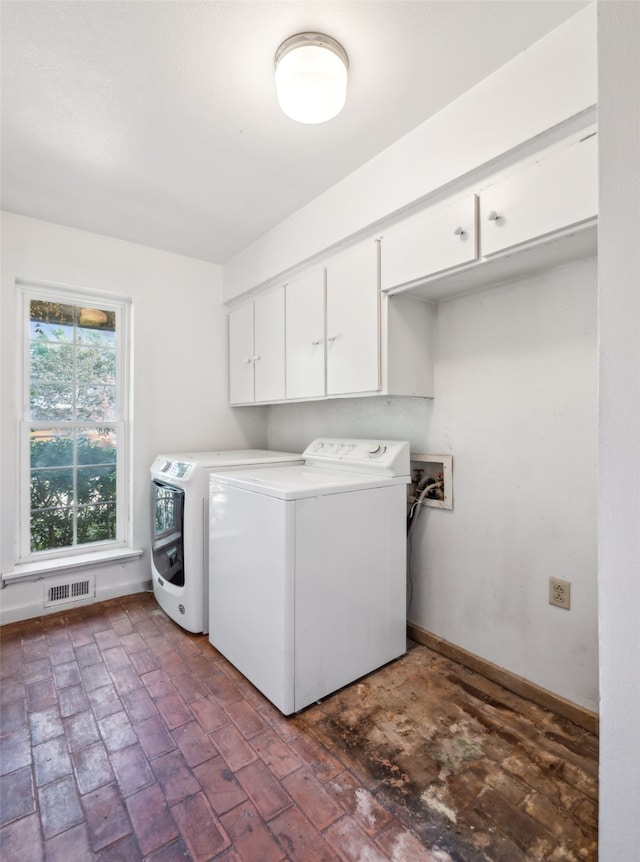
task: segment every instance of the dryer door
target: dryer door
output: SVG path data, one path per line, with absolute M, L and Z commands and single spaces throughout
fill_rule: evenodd
M 185 585 L 184 566 L 184 490 L 158 481 L 154 479 L 151 486 L 152 498 L 151 550 L 154 571 L 163 579 L 180 588 Z

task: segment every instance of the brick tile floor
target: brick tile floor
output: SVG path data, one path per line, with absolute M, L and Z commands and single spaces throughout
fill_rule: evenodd
M 295 717 L 286 719 L 201 636 L 187 634 L 166 617 L 150 594 L 138 594 L 1 628 L 1 781 L 0 848 L 3 862 L 175 862 L 285 862 L 507 862 L 596 860 L 596 741 L 587 734 L 475 676 L 473 705 L 467 704 L 463 670 L 422 647 L 413 647 L 404 658 Z M 406 748 L 408 738 L 420 743 L 417 749 Z

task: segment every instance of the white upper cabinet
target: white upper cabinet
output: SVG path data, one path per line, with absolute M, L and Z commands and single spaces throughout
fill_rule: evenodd
M 408 218 L 383 232 L 381 263 L 381 286 L 384 291 L 476 260 L 478 255 L 477 244 L 477 196 L 469 194 L 459 200 L 442 207 L 436 206 Z
M 378 265 L 378 248 L 375 240 L 367 240 L 329 259 L 326 264 L 326 357 L 327 395 L 342 395 L 350 393 L 374 392 L 380 389 Z
M 230 403 L 235 404 L 283 400 L 285 396 L 284 292 L 284 287 L 281 287 L 229 313 L 229 347 Z
M 597 164 L 597 137 L 594 135 L 557 151 L 481 190 L 480 195 L 481 255 L 489 256 L 594 219 L 598 213 Z
M 286 285 L 286 398 L 292 399 L 322 397 L 325 393 L 325 269 L 319 265 Z

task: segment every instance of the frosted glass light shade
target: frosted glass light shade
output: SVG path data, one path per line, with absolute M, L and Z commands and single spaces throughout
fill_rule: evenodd
M 341 45 L 330 37 L 315 33 L 303 33 L 286 40 L 277 51 L 275 59 L 275 77 L 278 100 L 282 111 L 293 120 L 308 124 L 322 123 L 335 117 L 343 108 L 346 98 L 348 58 Z

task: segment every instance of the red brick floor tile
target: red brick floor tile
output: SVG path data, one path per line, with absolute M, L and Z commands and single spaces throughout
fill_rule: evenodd
M 70 752 L 76 751 L 99 741 L 100 739 L 100 734 L 92 711 L 89 709 L 84 712 L 81 712 L 64 719 L 63 722 Z
M 298 736 L 303 732 L 298 720 L 295 716 L 284 717 L 277 708 L 264 699 L 258 710 L 268 724 L 278 735 L 282 739 L 286 742 L 290 741 Z
M 181 838 L 174 841 L 151 854 L 145 858 L 145 862 L 188 862 L 189 858 L 189 851 L 184 840 Z M 216 862 L 219 862 L 220 857 L 216 857 Z
M 3 825 L 36 811 L 35 796 L 31 768 L 27 766 L 5 775 L 0 783 L 0 825 Z
M 129 656 L 133 653 L 140 652 L 147 649 L 147 645 L 146 643 L 139 633 L 135 632 L 131 632 L 133 633 L 121 635 L 119 639 L 120 644 Z
M 259 815 L 255 808 L 249 803 L 244 803 L 221 817 L 222 824 L 226 832 L 233 843 L 234 848 L 245 862 L 251 862 L 259 860 L 263 862 L 282 862 L 286 856 Z
M 52 678 L 53 670 L 48 657 L 24 663 L 23 679 L 28 684 Z
M 69 626 L 69 636 L 74 648 L 80 646 L 86 645 L 94 643 L 93 633 L 87 624 L 76 623 Z
M 20 728 L 3 734 L 0 740 L 0 774 L 4 775 L 31 764 L 32 760 L 31 744 L 27 732 L 25 728 Z
M 123 616 L 115 619 L 111 619 L 111 627 L 116 635 L 121 636 L 133 633 L 134 629 L 133 624 L 127 616 Z
M 380 846 L 385 853 L 387 858 L 396 862 L 448 862 L 447 858 L 450 854 L 445 855 L 436 851 L 432 853 L 413 835 L 394 821 L 386 826 L 376 837 L 376 844 Z M 513 858 L 510 862 L 517 862 Z
M 252 738 L 251 745 L 273 774 L 280 779 L 299 768 L 303 762 L 273 730 L 268 730 Z
M 172 730 L 192 720 L 192 715 L 180 695 L 174 690 L 166 695 L 157 699 L 155 702 L 157 709 L 167 727 Z
M 348 813 L 356 819 L 368 834 L 374 835 L 393 819 L 393 815 L 381 806 L 370 791 L 361 785 L 351 773 L 345 770 L 324 784 L 326 790 L 344 809 Z
M 344 811 L 324 787 L 306 767 L 294 772 L 283 778 L 282 785 L 287 792 L 300 808 L 304 814 L 318 830 L 322 830 L 343 815 Z
M 116 787 L 111 784 L 99 788 L 83 796 L 82 803 L 86 816 L 86 820 L 90 843 L 93 850 L 97 851 L 132 833 L 131 823 L 121 797 Z
M 202 654 L 194 656 L 189 659 L 187 664 L 190 673 L 201 679 L 208 676 L 214 669 L 214 655 Z
M 23 660 L 26 662 L 32 662 L 39 659 L 48 658 L 48 644 L 44 634 L 41 634 L 30 640 L 25 639 L 22 646 Z
M 99 664 L 92 665 L 81 668 L 81 674 L 85 688 L 88 693 L 94 690 L 105 686 L 112 685 L 112 679 L 104 663 L 100 662 Z
M 43 833 L 45 838 L 50 838 L 82 822 L 84 817 L 73 778 L 69 777 L 43 787 L 38 790 L 38 799 Z
M 43 711 L 57 703 L 57 694 L 52 680 L 41 680 L 43 681 L 34 682 L 26 685 L 27 701 L 29 712 L 39 712 Z
M 4 702 L 0 703 L 0 726 L 3 732 L 7 732 L 28 726 L 28 719 L 26 707 L 26 700 L 23 698 L 10 702 Z
M 2 700 L 4 704 L 18 700 L 23 700 L 27 695 L 27 690 L 24 682 L 21 677 L 9 677 L 2 680 Z M 36 709 L 38 708 L 29 706 L 29 709 Z M 48 706 L 53 705 L 48 703 Z M 42 709 L 47 708 L 42 706 Z
M 343 770 L 342 765 L 316 740 L 310 736 L 298 737 L 290 742 L 289 746 L 293 752 L 301 758 L 309 767 L 315 776 L 322 782 L 324 782 L 334 777 Z
M 123 667 L 117 669 L 111 670 L 111 675 L 116 689 L 120 695 L 126 694 L 142 687 L 141 681 L 132 664 L 131 666 Z
M 123 705 L 115 688 L 112 684 L 110 684 L 93 690 L 89 692 L 88 696 L 95 716 L 98 721 L 123 710 Z
M 201 787 L 193 771 L 187 765 L 180 751 L 175 750 L 155 759 L 151 762 L 151 767 L 156 778 L 163 790 L 166 801 L 170 806 L 183 799 L 200 791 Z
M 136 732 L 148 758 L 152 759 L 176 748 L 176 744 L 173 738 L 168 731 L 159 717 L 152 717 L 136 725 Z
M 137 736 L 125 712 L 119 712 L 102 719 L 98 722 L 99 728 L 108 752 L 112 753 L 133 744 L 137 741 Z
M 213 697 L 214 696 L 210 696 L 194 701 L 190 706 L 191 711 L 205 732 L 209 733 L 229 723 L 229 719 L 227 715 Z
M 120 640 L 117 634 L 110 628 L 95 634 L 95 640 L 98 647 L 103 654 L 109 650 L 120 646 Z
M 253 761 L 257 758 L 255 751 L 246 743 L 235 726 L 227 725 L 211 733 L 210 736 L 230 768 L 234 772 Z
M 84 644 L 74 648 L 77 663 L 80 668 L 88 667 L 102 662 L 101 654 L 97 644 L 93 643 Z
M 127 797 L 156 781 L 148 761 L 140 744 L 138 743 L 111 754 L 111 764 L 116 775 L 117 781 L 123 796 Z
M 141 651 L 132 653 L 130 656 L 132 664 L 136 672 L 140 676 L 154 670 L 160 669 L 160 665 L 157 659 L 146 645 L 145 642 L 145 649 Z
M 279 783 L 261 760 L 257 760 L 234 773 L 237 779 L 250 798 L 262 817 L 268 821 L 282 811 L 291 806 L 291 800 Z
M 35 745 L 65 733 L 59 709 L 57 705 L 46 710 L 39 712 L 30 713 L 28 717 L 29 723 L 31 743 Z M 2 727 L 6 730 L 11 729 L 7 725 L 3 723 Z
M 110 672 L 126 667 L 131 667 L 131 661 L 124 650 L 121 646 L 116 646 L 102 652 L 104 662 Z
M 126 804 L 134 827 L 134 831 L 140 845 L 143 854 L 147 855 L 173 840 L 179 837 L 179 831 L 158 783 L 140 791 L 127 799 Z
M 80 793 L 85 794 L 114 781 L 114 776 L 106 750 L 102 741 L 79 751 L 72 753 L 71 757 Z
M 326 830 L 324 836 L 333 849 L 344 862 L 361 862 L 364 858 L 372 862 L 385 862 L 383 852 L 352 817 L 347 815 Z
M 0 829 L 0 846 L 3 862 L 41 862 L 44 858 L 44 852 L 40 826 L 39 815 L 35 813 L 15 821 Z
M 158 711 L 146 689 L 141 688 L 122 695 L 122 700 L 126 710 L 132 723 L 143 721 L 148 718 L 158 715 Z
M 222 671 L 216 670 L 204 679 L 203 682 L 222 707 L 226 707 L 230 704 L 240 700 L 244 697 L 234 682 L 227 677 Z
M 89 709 L 89 701 L 82 684 L 77 684 L 64 689 L 58 693 L 58 699 L 61 715 L 67 717 L 83 711 Z
M 205 686 L 196 676 L 188 672 L 172 676 L 171 679 L 173 684 L 186 703 L 189 704 L 199 698 L 204 698 L 209 694 L 209 690 Z
M 99 851 L 93 855 L 93 862 L 139 862 L 143 857 L 139 845 L 135 836 L 131 835 L 122 839 L 113 845 L 107 847 Z M 187 862 L 186 857 L 182 862 Z
M 222 757 L 218 756 L 194 768 L 193 773 L 199 782 L 215 812 L 221 815 L 231 810 L 241 803 L 247 800 L 247 795 Z M 154 769 L 157 761 L 153 761 Z
M 268 728 L 267 723 L 247 700 L 241 700 L 225 707 L 225 712 L 231 719 L 246 740 L 254 736 Z
M 75 660 L 58 665 L 53 668 L 53 674 L 55 685 L 58 690 L 65 688 L 72 685 L 77 685 L 82 681 L 77 663 Z
M 270 829 L 283 850 L 286 854 L 286 858 L 292 862 L 338 862 L 338 856 L 325 842 L 320 834 L 299 810 L 292 808 L 280 814 L 270 822 Z
M 34 772 L 36 785 L 41 787 L 52 782 L 71 774 L 72 770 L 71 762 L 67 747 L 65 737 L 57 737 L 33 747 Z
M 141 680 L 151 696 L 155 699 L 166 696 L 171 693 L 176 692 L 169 677 L 164 670 L 154 670 L 142 675 Z
M 229 847 L 231 843 L 221 824 L 212 810 L 204 794 L 200 792 L 181 801 L 172 806 L 171 810 L 185 842 L 189 849 L 193 862 L 205 862 Z
M 45 854 L 46 862 L 75 862 L 75 860 L 89 860 L 92 856 L 86 824 L 82 823 L 70 829 L 49 839 L 45 843 Z M 28 856 L 23 856 L 23 860 L 32 859 Z
M 180 749 L 188 765 L 192 767 L 212 758 L 218 753 L 208 736 L 204 732 L 199 724 L 195 721 L 191 721 L 186 724 L 174 729 L 172 733 L 173 738 Z
M 178 654 L 173 648 L 158 655 L 158 660 L 164 672 L 171 678 L 177 675 L 188 672 L 188 666 L 183 657 Z

